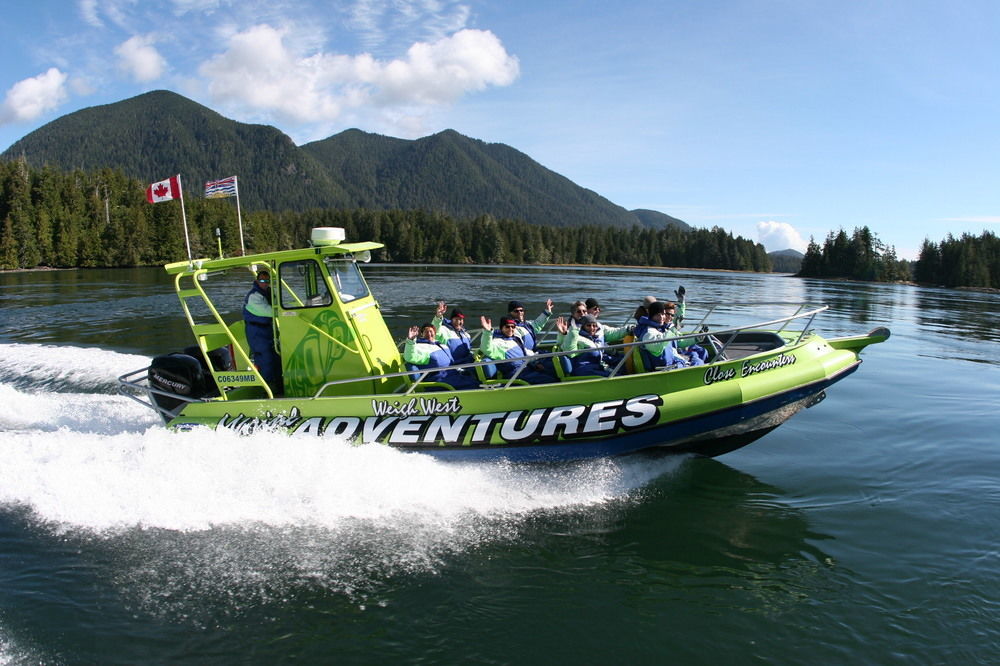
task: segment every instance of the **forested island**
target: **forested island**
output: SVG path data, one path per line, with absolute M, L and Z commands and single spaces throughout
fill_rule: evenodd
M 373 257 L 378 261 L 407 263 L 558 264 L 666 266 L 767 272 L 772 268 L 764 247 L 719 228 L 685 230 L 671 225 L 657 229 L 637 226 L 630 229 L 597 226 L 553 227 L 482 215 L 467 220 L 425 210 L 316 209 L 305 211 L 253 211 L 242 215 L 247 252 L 262 252 L 305 246 L 313 226 L 344 226 L 348 239 L 379 241 L 387 246 Z M 145 185 L 115 169 L 61 171 L 50 167 L 35 169 L 20 160 L 0 163 L 0 269 L 20 269 L 40 267 L 118 267 L 158 265 L 187 257 L 178 200 L 151 205 L 145 199 Z M 198 190 L 186 193 L 184 201 L 193 255 L 200 257 L 217 255 L 215 230 L 220 228 L 223 251 L 229 257 L 241 250 L 233 199 L 203 199 Z
M 914 281 L 920 284 L 950 287 L 963 287 L 1000 289 L 1000 241 L 993 232 L 985 231 L 977 237 L 967 233 L 958 238 L 949 235 L 938 244 L 925 239 L 917 260 L 913 262 L 898 259 L 894 247 L 883 244 L 868 226 L 857 228 L 849 238 L 843 229 L 828 235 L 822 247 L 811 240 L 797 275 L 801 277 L 835 278 L 885 282 Z

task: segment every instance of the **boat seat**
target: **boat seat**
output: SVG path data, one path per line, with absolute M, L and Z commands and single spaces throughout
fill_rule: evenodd
M 572 376 L 572 363 L 569 355 L 564 356 L 552 357 L 552 364 L 555 370 L 556 377 L 561 381 L 575 381 L 599 378 L 596 376 Z
M 478 365 L 473 368 L 480 383 L 483 388 L 496 388 L 504 386 L 508 384 L 510 380 L 500 377 L 496 363 L 491 363 L 484 365 Z M 517 379 L 512 384 L 513 386 L 530 385 L 526 380 Z M 478 353 L 474 355 L 475 362 L 484 361 L 490 359 L 482 358 Z
M 449 384 L 442 382 L 424 380 L 420 380 L 420 374 L 423 369 L 416 365 L 411 363 L 406 363 L 405 368 L 413 373 L 407 376 L 409 386 L 416 384 L 416 390 L 421 391 L 453 391 L 457 389 Z

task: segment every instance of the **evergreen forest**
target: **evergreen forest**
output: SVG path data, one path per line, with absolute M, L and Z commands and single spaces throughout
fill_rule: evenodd
M 798 277 L 840 278 L 867 281 L 913 281 L 926 285 L 1000 289 L 1000 241 L 993 232 L 985 231 L 978 237 L 967 233 L 958 238 L 949 235 L 938 244 L 925 239 L 917 260 L 913 262 L 897 259 L 894 247 L 884 245 L 868 227 L 859 227 L 849 238 L 843 229 L 828 235 L 822 247 L 810 240 Z
M 959 239 L 950 235 L 938 244 L 925 239 L 914 269 L 914 278 L 917 282 L 952 287 L 963 286 L 967 287 L 1000 289 L 1000 240 L 993 232 L 985 231 L 978 237 L 963 233 Z
M 911 279 L 910 262 L 898 259 L 894 247 L 885 245 L 868 227 L 856 227 L 850 238 L 842 228 L 836 233 L 830 232 L 821 247 L 811 238 L 797 276 L 802 277 L 835 278 L 882 282 L 907 281 Z
M 646 265 L 769 272 L 771 265 L 764 247 L 719 228 L 684 230 L 674 226 L 625 229 L 599 226 L 553 227 L 484 215 L 463 219 L 424 210 L 374 210 L 357 208 L 275 212 L 258 210 L 243 214 L 243 231 L 248 254 L 305 246 L 313 226 L 344 226 L 349 240 L 371 240 L 387 245 L 373 256 L 376 261 L 405 263 L 554 264 Z M 0 163 L 0 269 L 22 269 L 40 267 L 120 267 L 158 265 L 187 258 L 180 201 L 147 204 L 144 183 L 128 177 L 119 169 L 61 171 L 52 167 L 32 168 L 23 159 Z M 183 199 L 193 257 L 217 256 L 216 228 L 220 229 L 224 255 L 233 256 L 241 252 L 234 199 L 204 199 L 190 194 Z

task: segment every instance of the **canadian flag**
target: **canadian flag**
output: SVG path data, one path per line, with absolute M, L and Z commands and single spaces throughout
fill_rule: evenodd
M 180 189 L 179 176 L 174 176 L 167 179 L 151 184 L 146 191 L 147 201 L 150 203 L 155 203 L 172 200 L 180 197 Z

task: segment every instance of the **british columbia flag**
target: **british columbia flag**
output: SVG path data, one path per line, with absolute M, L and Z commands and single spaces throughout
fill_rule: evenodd
M 230 177 L 215 181 L 209 181 L 205 183 L 205 198 L 221 198 L 237 196 L 237 176 Z

